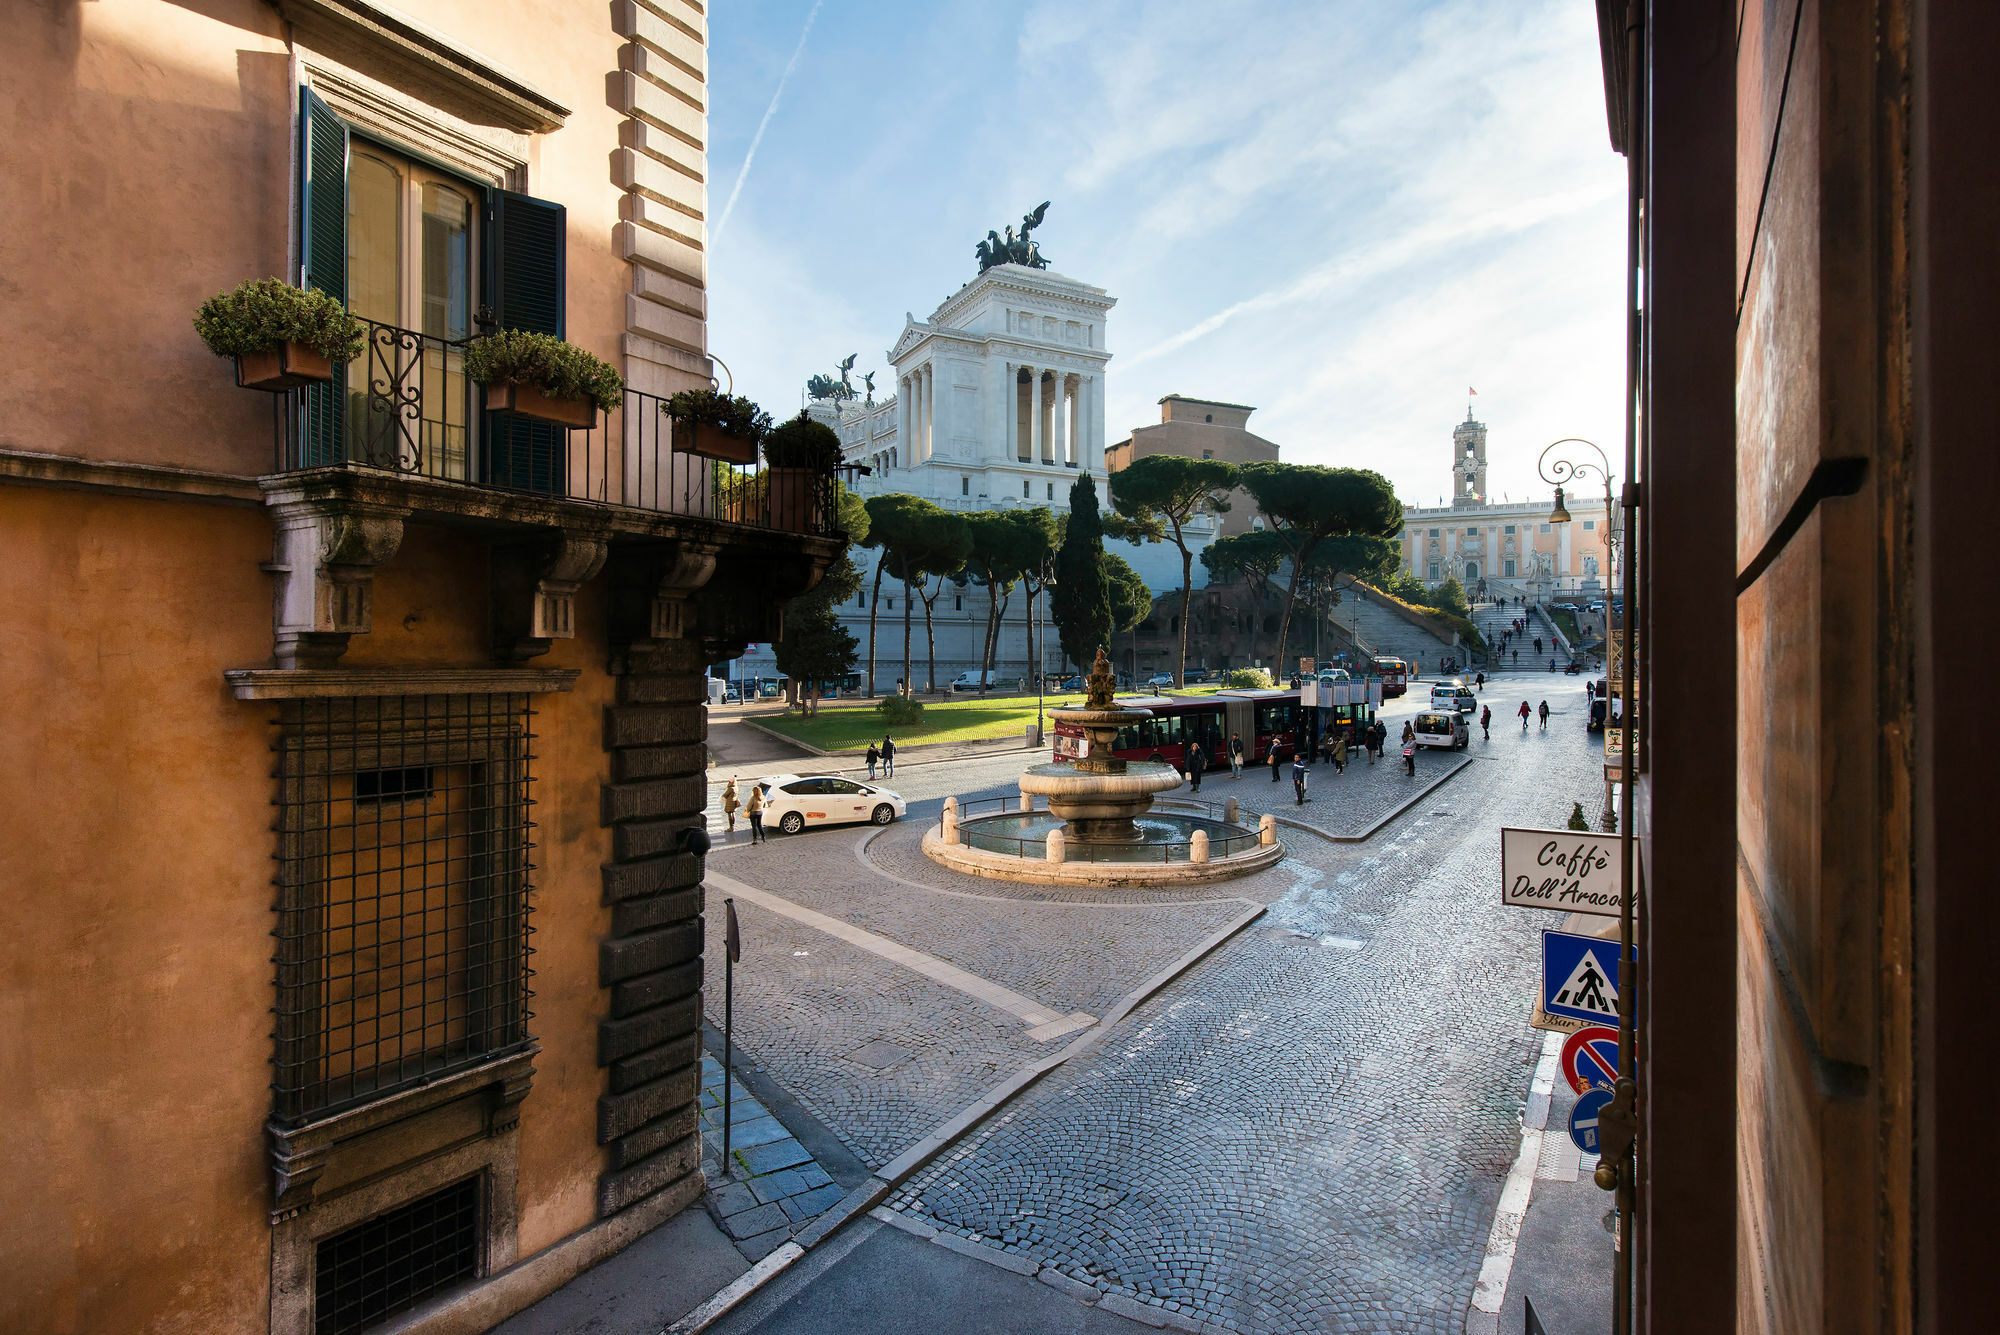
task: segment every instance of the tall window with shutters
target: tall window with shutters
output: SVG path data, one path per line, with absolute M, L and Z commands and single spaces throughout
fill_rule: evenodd
M 301 276 L 305 285 L 332 294 L 370 324 L 364 357 L 338 370 L 334 383 L 301 393 L 297 467 L 354 462 L 411 474 L 561 495 L 567 490 L 565 434 L 560 428 L 483 412 L 462 371 L 466 344 L 496 326 L 564 336 L 566 216 L 563 206 L 434 169 L 420 155 L 357 133 L 308 88 L 301 101 Z

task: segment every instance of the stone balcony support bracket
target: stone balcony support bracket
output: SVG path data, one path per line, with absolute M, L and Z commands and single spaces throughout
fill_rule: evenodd
M 549 536 L 526 542 L 495 547 L 493 555 L 492 654 L 504 661 L 523 661 L 547 653 L 553 641 L 575 637 L 574 598 L 579 587 L 600 572 L 610 551 L 607 533 L 566 527 Z
M 269 569 L 274 575 L 274 655 L 281 668 L 328 667 L 344 653 L 351 635 L 369 633 L 374 570 L 392 558 L 401 543 L 408 507 L 315 497 L 278 486 L 265 491 L 274 526 L 274 559 Z

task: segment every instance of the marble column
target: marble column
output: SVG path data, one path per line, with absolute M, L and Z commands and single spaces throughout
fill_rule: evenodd
M 1001 410 L 1001 429 L 999 435 L 1000 458 L 1002 462 L 1010 462 L 1015 458 L 1018 427 L 1018 390 L 1015 365 L 1006 361 L 1002 381 L 1004 389 L 995 396 L 995 406 Z
M 1043 418 L 1042 373 L 1040 368 L 1030 366 L 1030 463 L 1042 459 L 1044 438 Z
M 1059 467 L 1067 462 L 1068 437 L 1067 432 L 1067 374 L 1058 370 L 1051 383 L 1052 393 L 1051 417 L 1052 421 L 1051 461 Z
M 911 401 L 910 397 L 912 376 L 904 375 L 899 377 L 898 388 L 897 442 L 900 447 L 907 450 L 911 432 Z

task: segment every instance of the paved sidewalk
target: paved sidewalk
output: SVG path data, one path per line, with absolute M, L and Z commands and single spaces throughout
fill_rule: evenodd
M 703 1054 L 700 1111 L 704 1167 L 708 1180 L 707 1209 L 749 1263 L 759 1261 L 843 1197 L 843 1190 L 807 1149 L 737 1078 L 730 1081 L 730 1163 L 723 1162 L 724 1071 L 720 1061 Z

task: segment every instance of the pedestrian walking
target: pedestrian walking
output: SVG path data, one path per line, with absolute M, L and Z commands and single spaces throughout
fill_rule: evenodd
M 1295 806 L 1307 802 L 1307 786 L 1310 770 L 1302 753 L 1295 756 L 1292 773 L 1295 790 Z
M 1244 760 L 1244 751 L 1242 741 L 1239 734 L 1232 733 L 1229 745 L 1229 758 L 1234 778 L 1240 780 L 1242 776 Z
M 1483 693 L 1483 687 L 1486 677 L 1482 670 L 1476 676 L 1476 688 Z
M 877 768 L 881 758 L 881 754 L 877 745 L 871 742 L 866 753 L 866 761 L 869 780 L 875 780 Z
M 1331 751 L 1331 757 L 1337 774 L 1343 774 L 1347 760 L 1347 746 L 1344 735 L 1335 738 Z
M 1519 715 L 1524 735 L 1527 730 L 1530 717 L 1532 711 L 1529 703 L 1525 700 L 1520 704 Z
M 1280 763 L 1279 746 L 1274 739 L 1268 750 L 1267 761 L 1271 772 L 1272 784 L 1279 783 L 1280 773 Z
M 1518 666 L 1519 656 L 1518 648 L 1512 651 L 1512 662 L 1514 666 Z
M 1414 743 L 1415 735 L 1414 727 L 1410 722 L 1406 721 L 1401 736 L 1401 742 L 1407 746 Z
M 883 767 L 884 776 L 893 776 L 895 768 L 895 756 L 896 748 L 892 739 L 886 733 L 881 748 L 880 757 Z
M 1539 707 L 1540 730 L 1545 732 L 1550 712 L 1549 706 L 1546 700 L 1543 700 Z
M 1490 706 L 1482 707 L 1480 718 L 1482 729 L 1482 740 L 1490 740 L 1490 725 L 1491 713 Z
M 1188 778 L 1193 792 L 1198 792 L 1207 761 L 1206 754 L 1198 741 L 1189 744 L 1185 752 Z
M 750 790 L 744 809 L 750 827 L 753 845 L 767 840 L 762 825 L 765 802 L 764 791 L 761 785 L 753 783 Z
M 1543 641 L 1541 637 L 1537 636 L 1533 642 L 1535 654 L 1538 656 L 1542 653 Z
M 1407 775 L 1414 778 L 1417 774 L 1416 763 L 1416 745 L 1413 737 L 1404 743 L 1402 752 Z
M 733 837 L 737 810 L 740 804 L 736 786 L 736 780 L 733 776 L 727 784 L 721 798 L 721 804 L 725 817 L 728 837 Z

